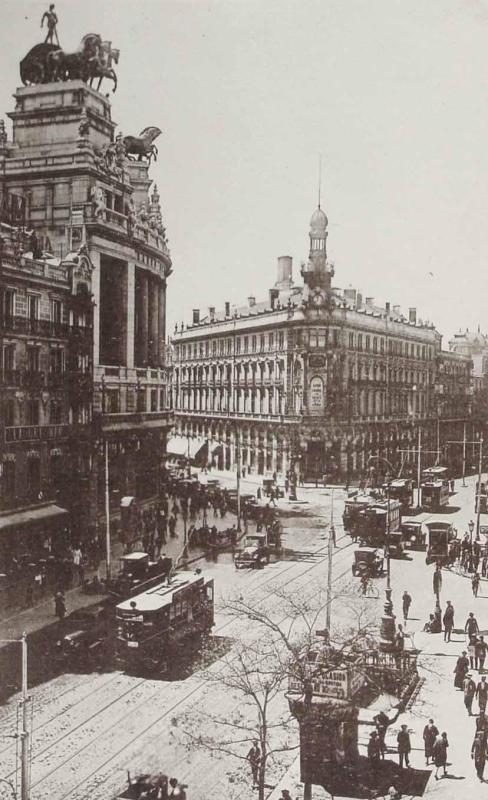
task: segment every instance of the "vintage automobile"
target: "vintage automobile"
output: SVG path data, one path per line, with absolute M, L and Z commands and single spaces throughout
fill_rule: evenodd
M 270 556 L 270 552 L 267 541 L 267 532 L 249 534 L 246 536 L 244 549 L 235 554 L 234 562 L 236 569 L 245 568 L 260 568 L 265 563 L 269 563 Z
M 383 573 L 384 563 L 383 557 L 379 555 L 377 548 L 367 547 L 363 547 L 355 551 L 354 556 L 354 562 L 352 566 L 352 573 L 355 577 L 358 576 L 368 575 L 370 577 L 381 577 Z
M 403 531 L 405 542 L 405 547 L 414 550 L 424 550 L 426 546 L 426 535 L 422 528 L 422 523 L 417 521 L 404 521 L 401 525 L 401 530 Z
M 270 497 L 272 490 L 276 498 L 284 497 L 285 495 L 284 489 L 278 485 L 274 479 L 265 478 L 263 481 L 263 494 Z
M 388 545 L 389 554 L 393 558 L 401 558 L 405 549 L 405 537 L 402 531 L 399 530 L 390 532 L 388 536 L 385 539 L 385 546 Z
M 169 778 L 165 773 L 142 774 L 138 774 L 133 779 L 128 771 L 128 785 L 121 793 L 116 795 L 116 800 L 161 800 L 168 797 L 170 792 L 176 788 L 177 793 L 172 795 L 182 800 L 186 800 L 186 785 L 179 783 L 175 778 Z
M 111 627 L 110 622 L 111 614 L 108 605 L 104 605 L 93 608 L 76 610 L 66 617 L 63 623 L 63 636 L 56 644 L 56 657 L 58 661 L 70 668 L 83 668 L 104 665 L 111 657 L 113 640 L 110 634 Z
M 121 556 L 119 573 L 108 585 L 109 592 L 119 600 L 129 597 L 149 588 L 168 576 L 172 567 L 172 559 L 168 557 L 162 557 L 153 563 L 149 559 L 149 555 L 143 552 L 133 552 Z
M 235 548 L 237 543 L 238 531 L 234 525 L 223 530 L 213 530 L 207 528 L 204 545 L 207 550 L 220 551 L 230 550 Z

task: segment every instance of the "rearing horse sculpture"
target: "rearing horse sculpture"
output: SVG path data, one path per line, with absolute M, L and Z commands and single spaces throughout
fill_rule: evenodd
M 158 151 L 156 146 L 152 142 L 163 132 L 157 127 L 153 126 L 149 126 L 142 131 L 139 137 L 129 136 L 124 136 L 123 143 L 126 149 L 126 153 L 130 160 L 135 160 L 136 155 L 138 161 L 142 161 L 143 157 L 147 158 L 150 164 L 152 156 L 156 162 Z
M 119 49 L 111 48 L 111 42 L 103 42 L 100 49 L 99 54 L 90 60 L 89 70 L 90 78 L 90 86 L 92 86 L 94 79 L 98 77 L 99 79 L 96 89 L 98 91 L 102 82 L 103 78 L 108 78 L 112 79 L 114 83 L 113 92 L 117 90 L 117 77 L 112 65 L 112 61 L 116 64 L 118 64 L 120 53 Z
M 102 43 L 101 37 L 97 34 L 87 34 L 83 38 L 78 49 L 73 53 L 67 53 L 61 49 L 49 52 L 46 58 L 48 68 L 51 74 L 51 80 L 56 81 L 72 80 L 78 78 L 86 81 L 90 73 L 90 64 L 95 60 L 99 60 Z

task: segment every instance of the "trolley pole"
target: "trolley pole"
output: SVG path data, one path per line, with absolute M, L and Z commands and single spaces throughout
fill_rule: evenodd
M 109 581 L 111 572 L 111 543 L 110 520 L 110 498 L 109 475 L 109 454 L 108 441 L 106 438 L 105 443 L 105 507 L 106 529 L 106 577 Z
M 236 438 L 237 473 L 236 476 L 237 498 L 237 531 L 240 532 L 242 531 L 241 522 L 241 498 L 240 489 L 241 467 L 241 458 L 240 435 L 240 431 L 236 422 L 235 430 Z

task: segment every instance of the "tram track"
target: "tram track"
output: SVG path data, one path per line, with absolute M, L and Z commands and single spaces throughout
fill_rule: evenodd
M 93 777 L 104 767 L 105 763 L 110 763 L 134 743 L 141 736 L 163 721 L 166 717 L 192 697 L 206 685 L 206 681 L 200 681 L 197 686 L 188 691 L 147 726 L 117 750 L 87 778 Z M 71 736 L 94 720 L 108 708 L 120 701 L 122 697 L 127 698 L 133 694 L 141 684 L 148 681 L 141 681 L 135 686 L 131 687 L 112 701 L 100 711 L 100 709 L 71 728 L 62 735 L 34 754 L 34 761 L 40 764 L 40 758 L 51 750 L 59 745 L 61 741 Z M 69 758 L 54 766 L 36 782 L 32 783 L 34 788 L 42 785 L 53 775 L 58 772 L 93 743 L 102 738 L 106 739 L 108 733 L 126 722 L 128 715 L 125 711 L 123 716 L 107 727 L 103 727 L 94 740 L 92 739 L 74 752 L 71 752 Z M 253 588 L 261 588 L 264 582 L 272 587 L 257 601 L 262 604 L 278 589 L 277 583 L 289 571 L 297 568 L 297 561 L 292 561 L 272 575 L 266 569 L 266 578 L 263 582 L 263 573 L 256 574 L 256 578 L 245 584 L 246 590 L 252 592 Z M 304 569 L 300 571 L 287 582 L 288 586 L 322 565 L 327 559 L 326 553 Z M 128 713 L 140 716 L 141 709 L 161 694 L 160 683 L 157 691 L 153 692 L 133 709 Z M 101 685 L 61 713 L 68 713 L 74 707 L 85 703 L 90 697 L 103 688 Z M 329 548 L 325 545 L 317 548 L 311 548 L 309 554 L 314 557 L 320 556 Z M 231 617 L 217 626 L 215 634 L 219 634 L 235 620 Z M 43 729 L 59 716 L 55 715 L 48 720 L 40 722 L 39 727 Z M 336 555 L 348 550 L 350 543 L 336 549 Z M 67 794 L 62 796 L 68 797 L 72 792 L 77 790 L 78 785 L 70 788 Z M 333 580 L 335 582 L 341 579 L 349 570 L 347 569 Z M 342 536 L 338 538 L 337 545 L 348 537 Z M 112 676 L 104 685 L 109 685 L 116 676 Z M 7 777 L 12 777 L 15 773 L 14 769 Z M 314 526 L 316 530 L 322 526 Z M 182 684 L 173 684 L 177 687 Z
M 106 782 L 113 770 L 103 778 L 100 774 L 107 767 L 153 728 L 160 725 L 174 712 L 181 709 L 185 704 L 194 699 L 197 693 L 209 686 L 207 681 L 200 679 L 196 685 L 170 706 L 136 733 L 126 742 L 114 752 L 110 752 L 108 758 L 87 776 L 78 782 L 75 786 L 71 786 L 68 791 L 58 797 L 57 800 L 65 800 L 70 797 L 77 798 L 76 791 L 82 787 L 83 794 L 79 795 L 80 800 L 87 796 L 85 792 L 90 791 L 90 797 L 95 800 L 94 790 Z M 109 730 L 105 730 L 95 739 L 78 749 L 76 753 L 72 753 L 65 761 L 58 765 L 40 780 L 32 784 L 33 789 L 39 786 L 43 783 L 57 771 L 64 769 L 72 760 L 80 757 L 82 753 L 102 736 L 106 736 Z M 349 568 L 334 577 L 333 583 L 337 583 L 348 573 Z M 88 787 L 86 781 L 94 777 L 98 776 L 94 787 Z M 318 565 L 313 563 L 308 569 L 301 573 L 301 578 Z M 158 740 L 161 735 L 159 731 L 153 738 Z M 78 769 L 71 767 L 70 772 L 78 773 Z M 87 758 L 83 758 L 80 768 L 87 762 Z M 283 623 L 287 618 L 286 616 L 277 623 Z M 112 727 L 116 727 L 120 723 L 117 721 Z M 225 626 L 234 620 L 228 620 Z

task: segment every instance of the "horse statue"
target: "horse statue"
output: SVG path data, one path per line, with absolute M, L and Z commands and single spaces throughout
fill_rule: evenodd
M 149 126 L 140 133 L 139 137 L 129 136 L 125 136 L 123 140 L 126 150 L 127 157 L 134 162 L 136 155 L 138 161 L 142 161 L 145 156 L 150 164 L 152 156 L 156 162 L 158 151 L 156 145 L 153 144 L 154 140 L 163 132 L 157 127 L 153 126 Z
M 99 91 L 103 78 L 109 78 L 114 81 L 113 93 L 117 88 L 117 76 L 112 66 L 112 62 L 118 65 L 120 54 L 120 50 L 111 47 L 111 42 L 103 42 L 98 57 L 91 59 L 89 68 L 90 74 L 90 86 L 92 86 L 94 79 L 99 78 L 98 84 L 95 90 Z
M 46 58 L 47 68 L 53 81 L 63 81 L 76 79 L 80 79 L 86 82 L 89 79 L 93 61 L 99 61 L 102 47 L 102 41 L 100 35 L 96 34 L 88 34 L 83 37 L 77 50 L 73 53 L 67 53 L 61 49 L 54 50 L 48 53 Z

